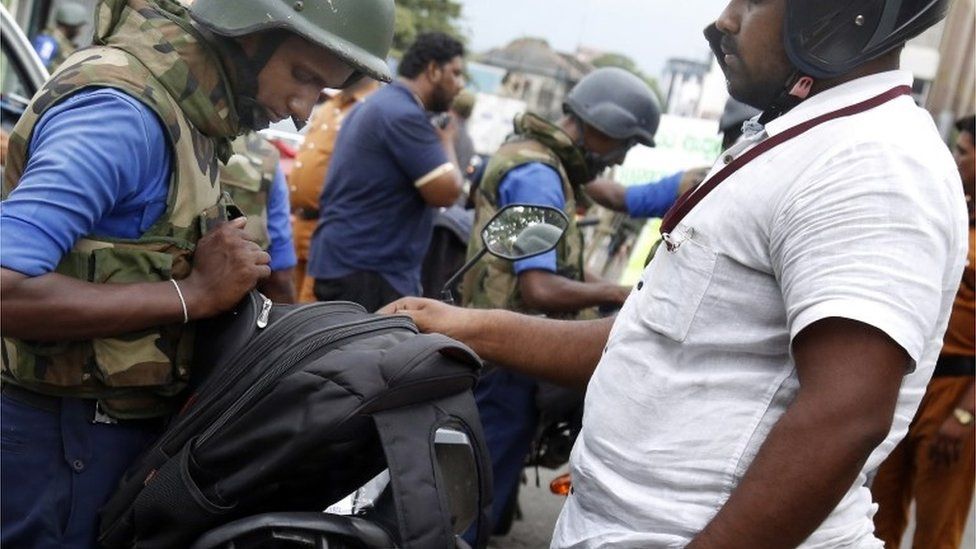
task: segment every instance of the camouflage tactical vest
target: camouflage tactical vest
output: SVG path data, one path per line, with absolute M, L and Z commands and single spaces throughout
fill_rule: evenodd
M 80 239 L 55 268 L 58 273 L 91 282 L 105 284 L 178 280 L 189 275 L 194 247 L 203 233 L 225 214 L 218 183 L 217 157 L 224 141 L 238 132 L 238 121 L 218 59 L 191 32 L 184 8 L 168 0 L 151 3 L 141 0 L 105 0 L 99 5 L 95 20 L 95 46 L 74 53 L 37 93 L 11 135 L 4 190 L 14 190 L 27 163 L 27 146 L 34 126 L 47 109 L 81 89 L 92 87 L 113 87 L 141 101 L 155 112 L 165 129 L 173 155 L 166 210 L 155 224 L 138 239 L 118 239 L 93 235 Z M 157 327 L 115 337 L 85 341 L 37 342 L 3 338 L 3 380 L 44 394 L 98 399 L 104 411 L 117 418 L 155 417 L 169 412 L 188 378 L 193 342 L 192 325 L 177 324 Z
M 499 149 L 489 162 L 475 198 L 476 214 L 474 237 L 469 241 L 468 260 L 480 251 L 483 242 L 478 237 L 485 225 L 498 211 L 498 188 L 507 173 L 519 166 L 530 163 L 542 163 L 559 172 L 566 200 L 563 209 L 570 221 L 567 230 L 557 246 L 557 274 L 578 281 L 583 281 L 583 237 L 576 224 L 577 189 L 586 179 L 585 163 L 579 150 L 562 130 L 534 114 L 526 113 L 515 118 L 515 132 Z M 518 279 L 511 262 L 488 254 L 465 276 L 463 288 L 463 302 L 465 306 L 479 308 L 500 308 L 527 313 L 534 313 L 523 302 L 518 285 Z
M 268 228 L 268 202 L 279 159 L 279 151 L 257 133 L 251 132 L 234 140 L 232 144 L 233 153 L 220 173 L 220 179 L 223 190 L 228 193 L 235 203 L 247 217 L 248 221 L 245 229 L 263 249 L 267 250 L 270 245 L 270 236 Z

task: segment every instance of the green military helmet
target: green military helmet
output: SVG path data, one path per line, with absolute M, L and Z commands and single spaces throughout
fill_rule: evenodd
M 459 92 L 455 97 L 452 103 L 452 110 L 465 120 L 470 117 L 476 102 L 476 96 L 472 91 L 465 89 Z
M 76 27 L 84 25 L 88 19 L 88 12 L 84 6 L 71 2 L 66 2 L 59 5 L 55 15 L 55 23 L 71 27 Z
M 193 18 L 213 33 L 224 36 L 234 37 L 277 29 L 290 31 L 331 52 L 356 69 L 355 78 L 362 74 L 387 83 L 392 77 L 385 59 L 392 44 L 394 24 L 394 0 L 195 0 L 190 8 Z

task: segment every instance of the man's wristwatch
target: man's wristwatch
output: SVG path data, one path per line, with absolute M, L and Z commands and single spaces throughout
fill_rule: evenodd
M 962 408 L 957 407 L 953 410 L 953 414 L 955 418 L 961 425 L 966 426 L 972 425 L 974 422 L 974 414 Z

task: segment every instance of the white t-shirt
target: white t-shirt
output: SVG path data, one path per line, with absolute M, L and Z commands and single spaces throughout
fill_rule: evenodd
M 804 548 L 882 547 L 872 534 L 875 506 L 865 485 L 865 472 L 875 469 L 905 434 L 933 370 L 966 255 L 967 217 L 960 179 L 947 147 L 942 143 L 929 115 L 905 95 L 867 112 L 828 122 L 775 148 L 743 167 L 709 194 L 672 232 L 680 244 L 673 253 L 661 248 L 618 315 L 604 355 L 589 384 L 583 428 L 571 458 L 573 488 L 557 524 L 552 547 L 683 547 L 720 509 L 743 476 L 769 432 L 795 396 L 798 385 L 790 342 L 805 326 L 828 317 L 850 318 L 881 329 L 908 352 L 916 368 L 904 378 L 891 433 L 869 458 L 862 473 L 828 519 L 803 543 Z M 802 122 L 912 82 L 911 74 L 897 71 L 867 76 L 815 95 L 765 128 L 773 136 Z M 729 151 L 733 157 L 756 144 L 764 133 Z

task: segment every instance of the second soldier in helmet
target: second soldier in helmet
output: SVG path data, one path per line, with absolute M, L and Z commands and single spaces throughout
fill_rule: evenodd
M 464 281 L 464 306 L 480 308 L 497 308 L 567 319 L 582 318 L 587 310 L 600 306 L 620 306 L 631 289 L 587 276 L 583 266 L 583 236 L 575 224 L 576 208 L 583 187 L 607 168 L 621 163 L 631 147 L 638 143 L 652 147 L 661 112 L 647 85 L 637 77 L 619 68 L 602 68 L 584 77 L 569 93 L 564 106 L 564 115 L 555 125 L 532 113 L 524 113 L 515 118 L 515 132 L 490 160 L 475 197 L 476 212 L 475 235 L 499 209 L 516 202 L 552 206 L 565 212 L 571 221 L 565 235 L 553 252 L 513 263 L 491 257 L 475 265 Z M 493 464 L 494 491 L 493 522 L 497 523 L 509 498 L 513 496 L 537 424 L 534 395 L 539 384 L 535 379 L 497 368 L 482 378 L 475 392 Z M 480 242 L 471 242 L 468 259 L 479 252 Z

